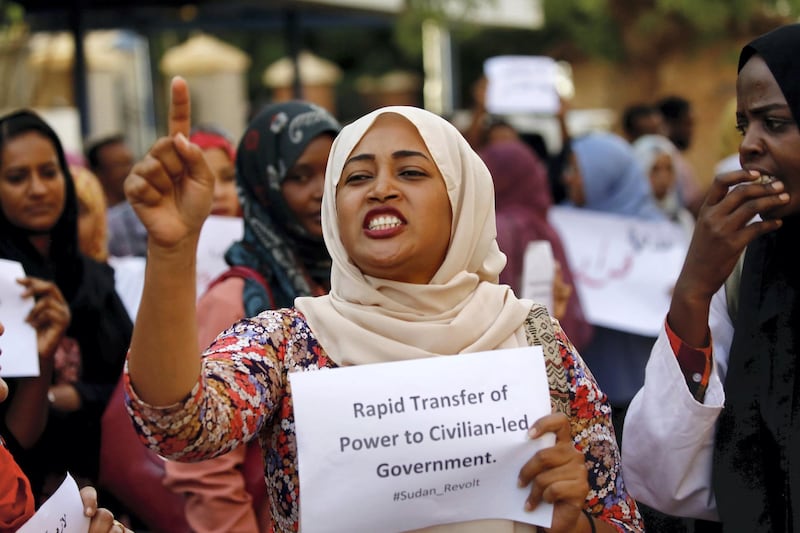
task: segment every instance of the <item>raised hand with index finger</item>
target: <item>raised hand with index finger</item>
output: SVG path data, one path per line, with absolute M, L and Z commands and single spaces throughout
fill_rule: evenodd
M 125 192 L 128 200 L 148 232 L 148 246 L 168 249 L 180 244 L 196 242 L 203 223 L 210 211 L 213 195 L 214 177 L 207 165 L 199 147 L 190 143 L 188 137 L 191 124 L 190 116 L 191 110 L 188 86 L 184 79 L 177 77 L 172 80 L 169 113 L 169 135 L 161 138 L 153 145 L 147 155 L 135 165 L 125 182 Z

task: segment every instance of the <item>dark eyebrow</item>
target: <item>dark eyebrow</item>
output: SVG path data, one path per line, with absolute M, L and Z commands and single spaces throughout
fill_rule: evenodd
M 427 159 L 429 159 L 424 153 L 412 150 L 399 150 L 392 153 L 392 159 L 399 159 L 411 157 L 421 157 Z M 345 162 L 344 167 L 351 163 L 359 161 L 374 161 L 376 158 L 374 154 L 359 154 L 350 158 Z
M 350 158 L 345 162 L 344 167 L 345 167 L 351 163 L 359 161 L 374 161 L 376 157 L 372 154 L 359 154 Z
M 396 159 L 411 157 L 422 157 L 428 160 L 428 158 L 424 153 L 416 151 L 410 150 L 400 150 L 393 153 L 392 156 L 395 160 Z
M 787 103 L 771 103 L 773 104 L 768 104 L 743 111 L 737 111 L 736 115 L 739 116 L 743 115 L 745 112 L 750 113 L 756 115 L 768 113 L 769 111 L 784 110 L 790 109 Z

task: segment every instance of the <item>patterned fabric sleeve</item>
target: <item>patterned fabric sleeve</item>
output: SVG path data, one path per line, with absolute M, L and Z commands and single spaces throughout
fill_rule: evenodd
M 572 417 L 572 433 L 575 447 L 586 455 L 590 489 L 585 506 L 595 517 L 612 525 L 620 532 L 644 532 L 644 524 L 635 502 L 626 489 L 621 474 L 620 455 L 611 421 L 611 407 L 607 397 L 599 388 L 592 374 L 559 325 L 555 323 L 556 339 L 564 362 L 570 394 Z
M 242 320 L 220 334 L 204 354 L 201 378 L 184 401 L 167 407 L 153 407 L 141 401 L 132 388 L 126 365 L 125 380 L 128 408 L 140 439 L 150 448 L 167 458 L 191 461 L 206 459 L 228 452 L 240 443 L 252 440 L 276 408 L 284 388 L 281 351 L 284 337 L 284 322 L 293 319 L 276 313 L 271 313 L 267 319 L 260 317 Z

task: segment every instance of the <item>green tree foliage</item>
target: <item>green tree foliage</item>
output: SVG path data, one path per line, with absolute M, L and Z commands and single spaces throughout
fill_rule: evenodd
M 613 0 L 542 0 L 544 12 L 546 30 L 550 47 L 565 49 L 565 54 L 584 53 L 591 55 L 598 55 L 611 59 L 620 59 L 624 54 L 623 44 L 619 29 L 620 21 L 613 16 L 609 4 Z
M 0 38 L 5 41 L 17 39 L 21 33 L 24 33 L 27 29 L 24 23 L 24 8 L 18 3 L 4 0 L 0 0 Z
M 0 0 L 0 21 L 4 26 L 6 25 L 18 23 L 22 22 L 24 15 L 24 10 L 19 3 L 5 0 Z
M 800 16 L 800 0 L 543 0 L 547 31 L 553 37 L 550 46 L 572 48 L 579 53 L 620 61 L 649 61 L 656 55 L 689 48 L 723 37 L 734 38 L 762 32 Z

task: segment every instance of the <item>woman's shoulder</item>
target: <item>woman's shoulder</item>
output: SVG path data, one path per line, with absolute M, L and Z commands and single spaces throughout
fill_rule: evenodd
M 252 317 L 246 318 L 231 327 L 228 332 L 239 339 L 248 338 L 255 343 L 268 346 L 285 362 L 288 370 L 327 366 L 332 365 L 308 324 L 305 316 L 297 309 L 292 307 L 264 311 Z
M 571 347 L 557 320 L 551 316 L 543 304 L 534 303 L 524 323 L 524 327 L 529 346 L 541 346 L 543 354 L 552 404 L 559 411 L 569 416 L 571 412 L 570 401 L 570 382 L 571 375 L 569 371 L 572 362 L 569 357 Z
M 305 315 L 301 311 L 294 307 L 287 307 L 283 308 L 273 309 L 263 311 L 249 319 L 254 322 L 273 329 L 277 328 L 295 330 L 300 329 L 310 331 Z
M 336 365 L 327 355 L 309 326 L 305 316 L 300 310 L 294 307 L 287 307 L 262 312 L 251 319 L 277 334 L 272 337 L 277 338 L 283 343 L 283 348 L 280 352 L 286 365 L 287 371 L 292 372 L 300 370 L 314 370 L 324 367 L 335 367 Z
M 260 342 L 276 346 L 290 343 L 299 338 L 315 338 L 304 315 L 295 307 L 266 310 L 254 316 L 245 318 L 233 325 L 230 330 L 234 335 L 261 336 L 267 336 Z

